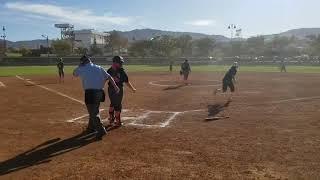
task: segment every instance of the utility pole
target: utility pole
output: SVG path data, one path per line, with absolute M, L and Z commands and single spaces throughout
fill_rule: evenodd
M 5 26 L 3 26 L 2 31 L 3 31 L 3 35 L 0 36 L 3 38 L 3 55 L 7 54 L 6 53 L 6 30 Z
M 42 38 L 43 36 L 46 40 L 47 46 L 47 56 L 49 59 L 49 39 L 48 35 L 42 35 Z

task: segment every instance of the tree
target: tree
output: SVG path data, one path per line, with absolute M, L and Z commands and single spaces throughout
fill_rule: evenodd
M 83 47 L 77 47 L 79 48 L 75 49 L 75 53 L 81 55 L 87 54 L 88 53 L 88 49 Z
M 94 38 L 94 41 L 90 48 L 90 51 L 92 55 L 102 55 L 103 54 L 102 49 L 98 47 L 96 40 L 96 38 Z
M 244 41 L 233 41 L 231 44 L 230 55 L 233 56 L 239 56 L 247 53 L 248 47 L 247 49 L 246 42 Z
M 204 38 L 197 40 L 194 42 L 198 50 L 198 54 L 201 56 L 209 56 L 209 54 L 213 49 L 215 46 L 215 40 L 208 38 Z
M 5 52 L 4 45 L 2 41 L 0 41 L 0 57 L 3 56 L 5 56 Z
M 150 52 L 151 45 L 151 41 L 143 40 L 141 41 L 137 41 L 131 44 L 131 46 L 129 48 L 129 54 L 132 56 L 138 56 L 143 57 L 147 56 Z
M 176 51 L 176 39 L 173 38 L 173 37 L 166 35 L 163 36 L 162 35 L 158 42 L 159 44 L 159 50 L 161 54 L 161 56 L 163 56 L 168 57 L 173 55 L 173 51 Z
M 284 36 L 275 36 L 272 40 L 272 48 L 274 52 L 277 56 L 284 56 L 285 54 L 285 49 L 290 43 L 291 42 L 289 38 Z
M 317 35 L 311 35 L 313 36 L 308 36 L 308 37 L 310 40 L 309 44 L 310 46 L 311 55 L 318 56 L 320 56 L 320 35 L 316 36 Z
M 247 49 L 249 53 L 249 54 L 258 55 L 262 55 L 264 51 L 265 45 L 265 38 L 262 36 L 255 36 L 257 37 L 252 37 L 248 38 L 246 42 L 247 44 Z
M 192 37 L 189 35 L 183 35 L 179 37 L 176 40 L 176 44 L 177 48 L 180 48 L 181 50 L 181 55 L 184 56 L 192 55 Z
M 128 46 L 128 38 L 122 37 L 120 37 L 120 48 L 127 48 Z
M 176 39 L 171 36 L 165 35 L 161 36 L 158 36 L 152 39 L 150 45 L 150 51 L 151 55 L 156 56 L 167 57 L 174 56 L 178 55 L 175 53 L 177 52 Z
M 121 37 L 121 36 L 118 32 L 114 30 L 115 31 L 110 32 L 109 38 L 108 36 L 106 40 L 107 43 L 105 47 L 108 52 L 110 50 L 114 55 L 114 51 L 117 50 L 119 54 L 122 48 L 127 48 L 128 46 L 128 38 L 124 37 Z
M 121 39 L 120 35 L 117 31 L 113 30 L 110 34 L 109 38 L 109 42 L 106 47 L 106 48 L 110 48 L 113 56 L 114 53 L 115 48 L 116 49 L 120 50 Z
M 31 50 L 24 47 L 21 47 L 19 50 L 19 52 L 23 55 L 21 56 L 27 57 L 25 56 L 30 56 L 31 54 Z
M 65 40 L 56 40 L 52 42 L 52 46 L 54 51 L 54 53 L 59 54 L 57 55 L 62 56 L 69 55 L 71 52 L 72 46 L 70 42 L 71 41 Z

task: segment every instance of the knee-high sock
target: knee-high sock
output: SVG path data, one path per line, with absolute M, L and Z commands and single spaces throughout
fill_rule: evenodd
M 109 109 L 109 120 L 112 121 L 115 119 L 114 108 L 110 106 Z
M 121 111 L 115 111 L 115 118 L 116 122 L 121 122 Z

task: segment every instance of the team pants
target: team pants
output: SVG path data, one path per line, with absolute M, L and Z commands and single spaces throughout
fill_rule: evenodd
M 123 91 L 123 88 L 119 87 L 120 88 L 120 92 L 118 93 L 117 94 L 113 87 L 109 87 L 108 89 L 108 93 L 110 101 L 110 107 L 113 107 L 115 111 L 117 111 L 121 112 L 122 108 Z
M 234 84 L 233 84 L 232 80 L 223 80 L 223 87 L 222 88 L 223 92 L 226 92 L 229 86 L 231 92 L 234 92 L 235 90 Z
M 188 80 L 189 72 L 183 72 L 184 80 Z
M 122 107 L 123 92 L 123 88 L 122 87 L 118 87 L 120 88 L 120 92 L 118 93 L 117 94 L 113 87 L 109 87 L 108 89 L 108 93 L 110 101 L 110 105 L 109 112 L 110 119 L 109 119 L 112 123 L 116 118 L 116 121 L 121 122 L 120 115 L 121 115 Z
M 64 77 L 64 70 L 63 69 L 59 69 L 59 77 Z
M 93 129 L 97 131 L 99 135 L 105 134 L 105 130 L 100 118 L 99 111 L 100 103 L 105 101 L 105 95 L 103 90 L 98 90 L 90 89 L 85 91 L 85 101 L 86 105 L 89 115 L 88 129 L 93 130 Z

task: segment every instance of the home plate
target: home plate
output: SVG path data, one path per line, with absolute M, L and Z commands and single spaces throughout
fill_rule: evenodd
M 228 116 L 215 116 L 211 117 L 205 118 L 206 121 L 211 121 L 215 120 L 226 119 L 231 118 Z

